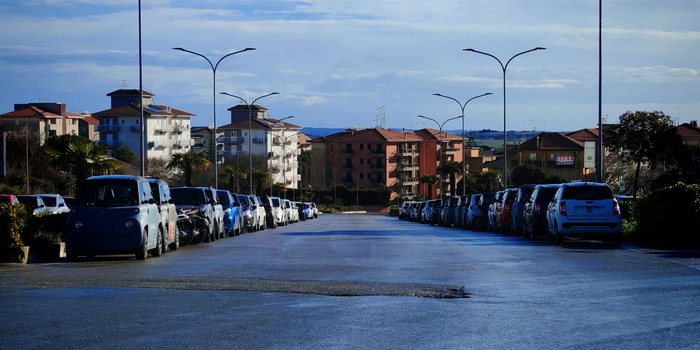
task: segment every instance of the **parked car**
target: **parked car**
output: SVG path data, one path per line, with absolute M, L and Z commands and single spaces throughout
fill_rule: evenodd
M 224 212 L 223 207 L 218 200 L 217 190 L 211 186 L 207 187 L 199 187 L 204 190 L 207 197 L 207 201 L 211 202 L 214 212 L 215 224 L 214 239 L 223 238 L 225 234 L 224 227 Z
M 309 217 L 309 211 L 307 206 L 306 206 L 301 202 L 294 202 L 298 210 L 298 214 L 301 221 L 305 221 L 310 218 Z
M 215 202 L 211 199 L 211 195 L 207 195 L 207 191 L 203 188 L 199 187 L 175 187 L 170 189 L 171 195 L 178 210 L 193 206 L 197 207 L 202 213 L 207 224 L 207 232 L 203 232 L 203 242 L 210 242 L 214 240 L 218 231 L 218 227 L 216 227 L 218 220 L 215 207 Z
M 487 230 L 495 232 L 496 230 L 496 220 L 497 206 L 501 203 L 504 191 L 497 191 L 493 199 L 490 203 L 488 207 L 487 215 L 488 221 L 488 225 Z
M 287 217 L 288 223 L 295 223 L 299 221 L 299 217 L 297 208 L 293 202 L 287 199 L 283 199 L 282 201 Z
M 76 205 L 72 208 L 67 220 L 65 228 L 66 251 L 68 259 L 75 259 L 82 254 L 92 258 L 97 254 L 111 254 L 134 253 L 137 259 L 144 260 L 149 252 L 154 256 L 159 256 L 162 252 L 161 244 L 164 233 L 160 225 L 161 220 L 156 203 L 147 180 L 139 176 L 117 175 L 91 177 L 80 182 L 77 188 Z
M 310 213 L 313 218 L 318 218 L 319 212 L 317 207 L 315 203 L 313 202 L 308 202 L 307 204 L 309 205 Z
M 477 229 L 477 224 L 480 220 L 480 218 L 483 223 L 485 214 L 480 208 L 479 203 L 482 197 L 482 194 L 474 194 L 469 197 L 469 202 L 467 203 L 466 212 L 467 210 L 465 227 L 469 229 Z
M 44 212 L 46 213 L 55 214 L 64 213 L 68 213 L 70 210 L 62 196 L 58 194 L 37 194 L 42 200 L 45 205 Z
M 511 211 L 510 230 L 512 234 L 519 235 L 523 234 L 523 212 L 525 204 L 529 199 L 534 189 L 535 185 L 523 185 L 518 188 L 517 193 L 513 202 L 512 203 Z
M 222 206 L 224 217 L 224 232 L 230 236 L 240 235 L 242 230 L 243 224 L 241 205 L 236 195 L 227 190 L 219 190 L 216 191 L 218 201 Z
M 63 199 L 66 204 L 66 205 L 69 209 L 73 207 L 75 204 L 75 197 L 69 196 L 63 196 Z
M 438 220 L 438 224 L 445 226 L 450 226 L 454 225 L 455 221 L 455 210 L 459 201 L 459 196 L 451 196 L 443 200 L 442 205 L 440 209 Z
M 0 194 L 0 204 L 16 204 L 20 203 L 19 201 L 15 195 L 5 194 Z
M 266 216 L 265 209 L 258 196 L 250 195 L 251 211 L 256 216 L 256 220 L 257 226 L 254 231 L 264 230 L 266 227 Z
M 243 231 L 252 232 L 258 227 L 257 220 L 257 215 L 253 213 L 251 206 L 250 196 L 241 194 L 237 195 L 240 205 L 241 203 L 241 215 L 243 219 Z
M 410 211 L 411 205 L 415 202 L 411 201 L 404 201 L 401 205 L 399 209 L 399 213 L 398 218 L 400 220 L 408 220 L 410 216 Z
M 491 205 L 495 202 L 497 198 L 498 192 L 486 192 L 481 194 L 481 198 L 479 199 L 478 210 L 480 211 L 480 215 L 475 215 L 472 228 L 479 231 L 490 230 L 492 217 L 491 219 L 490 213 Z
M 266 208 L 266 219 L 267 227 L 274 228 L 278 226 L 283 226 L 287 224 L 286 216 L 284 211 L 282 208 L 282 203 L 279 197 L 262 197 L 261 200 L 265 207 L 270 206 L 270 211 L 269 214 Z M 273 219 L 269 221 L 270 213 Z
M 560 243 L 564 237 L 582 238 L 586 239 L 593 238 L 619 243 L 621 239 L 621 218 L 619 205 L 607 184 L 582 182 L 564 184 L 560 185 L 547 209 L 548 231 L 548 240 Z
M 412 221 L 419 222 L 420 220 L 420 214 L 425 204 L 424 200 L 419 202 L 415 202 L 411 204 L 410 209 L 410 213 L 409 220 Z
M 547 208 L 558 188 L 560 184 L 550 184 L 546 185 L 538 185 L 533 188 L 533 192 L 528 200 L 525 204 L 523 211 L 523 226 L 524 236 L 527 238 L 534 239 L 544 235 L 546 233 L 547 225 L 547 221 L 546 216 L 547 212 Z
M 177 225 L 178 216 L 177 209 L 172 199 L 168 184 L 163 179 L 150 178 L 152 179 L 148 179 L 152 194 L 158 208 L 160 219 L 160 227 L 163 231 L 163 234 L 161 246 L 164 254 L 168 249 L 175 250 L 179 249 L 179 231 Z
M 455 209 L 455 214 L 454 227 L 466 228 L 468 205 L 469 199 L 471 195 L 463 195 L 459 196 L 459 200 Z
M 34 195 L 17 195 L 16 197 L 20 203 L 25 205 L 27 209 L 27 212 L 35 216 L 42 215 L 49 212 L 46 210 L 46 206 L 43 201 L 41 197 Z

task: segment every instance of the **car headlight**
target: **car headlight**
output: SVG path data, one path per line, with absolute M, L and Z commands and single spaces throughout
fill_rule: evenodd
M 129 220 L 125 222 L 125 226 L 126 228 L 130 228 L 133 227 L 133 222 Z
M 74 224 L 74 225 L 77 229 L 81 229 L 83 227 L 83 223 L 80 221 L 76 221 Z

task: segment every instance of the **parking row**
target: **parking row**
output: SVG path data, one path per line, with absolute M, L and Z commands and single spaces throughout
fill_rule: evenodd
M 620 243 L 622 236 L 622 225 L 618 196 L 614 196 L 607 184 L 586 182 L 559 184 L 525 185 L 500 191 L 472 194 L 425 201 L 409 201 L 402 203 L 399 212 L 399 219 L 412 221 L 433 225 L 450 226 L 472 230 L 508 233 L 531 239 L 546 238 L 553 242 L 560 242 L 564 239 L 599 239 Z

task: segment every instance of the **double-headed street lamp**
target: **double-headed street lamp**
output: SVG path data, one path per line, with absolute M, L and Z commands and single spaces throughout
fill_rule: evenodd
M 504 189 L 506 189 L 508 180 L 507 153 L 507 138 L 506 115 L 506 71 L 509 64 L 513 59 L 521 55 L 534 51 L 541 50 L 546 50 L 542 47 L 537 47 L 532 49 L 521 52 L 513 56 L 507 61 L 505 65 L 495 56 L 489 53 L 484 52 L 472 49 L 471 48 L 463 49 L 465 51 L 477 53 L 491 57 L 495 59 L 500 65 L 502 69 L 503 75 L 503 105 L 504 139 Z
M 218 67 L 222 60 L 228 57 L 242 52 L 255 50 L 255 48 L 248 48 L 230 53 L 222 57 L 214 65 L 211 60 L 202 54 L 182 48 L 178 47 L 172 49 L 193 54 L 199 56 L 203 58 L 208 62 L 211 67 L 213 74 L 213 122 L 214 144 L 214 187 L 218 189 L 218 153 L 216 113 L 216 71 Z
M 225 92 L 221 92 L 221 94 L 236 98 L 243 102 L 247 106 L 249 113 L 249 121 L 248 140 L 249 162 L 249 194 L 253 196 L 253 183 L 252 150 L 252 109 L 256 101 L 269 96 L 279 94 L 279 92 L 274 92 L 263 95 L 253 99 L 251 103 L 248 103 L 244 98 L 231 94 Z
M 463 185 L 463 195 L 466 196 L 466 177 L 467 173 L 466 168 L 466 162 L 465 143 L 464 145 L 465 137 L 465 114 L 464 116 L 466 106 L 469 102 L 477 98 L 483 97 L 488 95 L 492 95 L 492 93 L 487 93 L 473 97 L 468 100 L 463 104 L 462 104 L 455 98 L 437 93 L 434 93 L 433 95 L 453 100 L 459 105 L 461 109 L 462 129 L 462 165 L 463 175 L 462 179 Z
M 433 121 L 434 122 L 438 125 L 439 131 L 438 139 L 440 146 L 439 150 L 440 152 L 439 159 L 441 166 L 442 164 L 442 154 L 443 156 L 442 147 L 442 139 L 441 141 L 442 130 L 445 124 L 449 121 L 459 118 L 461 118 L 461 116 L 450 118 L 446 120 L 442 123 L 440 123 L 436 120 L 432 118 L 426 117 L 422 115 L 418 115 L 417 117 Z M 438 174 L 439 182 L 440 197 L 442 200 L 443 196 L 443 192 L 442 188 L 443 186 L 442 181 L 442 177 L 440 176 L 438 171 L 435 172 Z

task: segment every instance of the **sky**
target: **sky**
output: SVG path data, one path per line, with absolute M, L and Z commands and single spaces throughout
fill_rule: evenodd
M 250 47 L 257 49 L 229 56 L 219 63 L 216 73 L 216 125 L 230 123 L 228 109 L 240 101 L 217 93 L 226 92 L 251 100 L 273 91 L 280 94 L 258 100 L 273 118 L 295 117 L 288 121 L 304 127 L 362 128 L 379 126 L 378 117 L 383 115 L 387 127 L 401 129 L 438 128 L 437 124 L 462 114 L 458 103 L 432 94 L 448 95 L 462 102 L 488 92 L 494 94 L 472 100 L 465 109 L 465 129 L 503 130 L 503 70 L 495 58 L 462 50 L 468 47 L 494 55 L 505 64 L 513 55 L 537 47 L 547 48 L 515 57 L 508 66 L 506 76 L 507 129 L 514 130 L 564 131 L 596 127 L 598 118 L 598 1 L 592 0 L 296 0 L 142 0 L 143 88 L 155 94 L 154 102 L 195 114 L 192 125 L 213 125 L 212 69 L 202 57 L 171 49 L 179 46 L 205 55 L 215 64 L 223 55 Z M 138 89 L 138 0 L 0 0 L 0 113 L 11 112 L 15 103 L 64 102 L 69 112 L 98 112 L 110 108 L 108 93 L 121 88 Z M 700 0 L 603 0 L 603 118 L 613 124 L 624 111 L 661 111 L 681 123 L 700 119 Z M 445 124 L 444 129 L 461 129 L 459 118 Z M 420 119 L 419 114 L 438 121 Z

